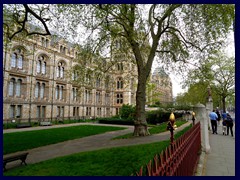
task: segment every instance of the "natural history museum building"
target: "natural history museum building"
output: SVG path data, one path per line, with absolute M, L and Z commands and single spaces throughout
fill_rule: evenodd
M 85 63 L 80 63 L 79 56 L 81 49 L 63 39 L 56 36 L 45 36 L 36 35 L 25 38 L 16 37 L 10 43 L 4 44 L 3 49 L 3 119 L 4 123 L 13 121 L 22 122 L 35 122 L 61 120 L 67 120 L 90 119 L 98 117 L 110 117 L 118 114 L 120 109 L 123 104 L 135 105 L 136 101 L 137 68 L 133 62 L 126 59 L 115 64 L 106 72 L 95 71 L 94 61 L 87 61 L 81 60 Z M 159 102 L 165 103 L 172 102 L 172 84 L 169 76 L 162 72 L 162 70 L 156 69 L 154 73 L 150 75 L 150 82 L 156 84 L 155 89 L 159 92 Z M 119 46 L 119 42 L 115 41 L 116 46 Z M 149 96 L 147 100 L 152 103 Z M 116 58 L 112 53 L 111 58 Z M 79 72 L 81 69 L 84 73 Z

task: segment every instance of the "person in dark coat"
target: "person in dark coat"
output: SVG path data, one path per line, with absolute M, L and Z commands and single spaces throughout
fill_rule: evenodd
M 233 136 L 233 128 L 232 130 L 234 123 L 233 125 L 233 120 L 230 115 L 230 114 L 227 113 L 227 118 L 226 122 L 227 126 L 227 135 L 229 135 L 229 128 L 232 136 Z
M 220 125 L 221 116 L 219 111 L 217 107 L 216 113 L 218 117 L 217 119 L 218 125 L 219 127 Z

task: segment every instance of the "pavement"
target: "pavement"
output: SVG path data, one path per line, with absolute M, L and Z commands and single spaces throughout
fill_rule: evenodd
M 210 153 L 206 154 L 203 152 L 200 158 L 198 171 L 196 175 L 199 176 L 235 176 L 235 123 L 233 127 L 233 132 L 234 136 L 232 137 L 230 131 L 228 136 L 224 136 L 222 130 L 222 126 L 220 122 L 220 126 L 217 127 L 217 130 L 218 134 L 212 134 L 211 130 L 209 131 L 209 135 Z M 231 114 L 231 115 L 235 120 L 235 114 Z
M 127 139 L 122 139 L 110 140 L 117 136 L 133 132 L 133 126 L 114 125 L 104 125 L 106 126 L 114 126 L 125 127 L 128 129 L 117 131 L 107 132 L 102 134 L 90 136 L 78 139 L 72 140 L 28 150 L 29 154 L 26 161 L 28 164 L 32 164 L 54 158 L 68 155 L 81 152 L 97 150 L 107 148 L 125 146 L 130 146 L 134 145 L 152 143 L 170 139 L 170 135 L 169 131 L 144 137 L 138 137 Z M 209 133 L 211 153 L 207 154 L 202 153 L 197 171 L 198 176 L 235 176 L 235 137 L 227 136 L 223 136 L 221 132 L 221 128 L 218 126 L 218 135 Z M 17 129 L 12 129 L 4 130 L 3 133 L 7 133 L 23 131 L 41 130 L 42 129 L 57 128 L 69 126 L 86 125 L 86 124 L 97 125 L 103 126 L 104 124 L 90 123 L 74 123 L 76 124 L 56 125 L 50 126 L 36 127 Z M 7 164 L 6 166 L 7 170 L 18 167 L 20 163 L 16 161 Z M 191 120 L 177 129 L 176 132 L 180 131 L 185 127 L 191 124 Z M 7 156 L 20 153 L 21 152 L 13 153 L 12 154 L 4 155 L 4 157 Z

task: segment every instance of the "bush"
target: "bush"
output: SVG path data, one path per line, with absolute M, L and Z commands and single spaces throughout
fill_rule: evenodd
M 123 104 L 120 110 L 120 114 L 119 112 L 121 118 L 131 120 L 135 119 L 134 118 L 135 110 L 135 106 L 126 104 Z
M 151 111 L 147 112 L 147 123 L 150 124 L 154 124 L 166 122 L 168 121 L 171 113 L 171 111 L 166 111 L 161 109 L 156 111 Z M 176 119 L 182 117 L 183 113 L 179 112 L 174 112 L 175 117 Z
M 113 124 L 126 125 L 134 125 L 134 121 L 132 120 L 126 119 L 122 119 L 118 117 L 113 117 L 111 118 L 99 118 L 97 119 L 99 123 L 109 124 Z

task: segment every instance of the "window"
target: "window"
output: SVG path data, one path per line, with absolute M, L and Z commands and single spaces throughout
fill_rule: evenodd
M 63 118 L 64 116 L 64 106 L 57 106 L 57 117 L 59 117 Z
M 57 85 L 55 93 L 55 98 L 58 99 L 59 99 L 59 86 Z
M 91 116 L 91 107 L 86 107 L 86 116 Z
M 39 56 L 37 62 L 37 73 L 40 74 L 41 73 L 42 74 L 46 74 L 46 64 L 47 66 L 46 62 L 46 58 L 43 56 Z
M 61 86 L 57 85 L 56 88 L 55 93 L 55 97 L 56 99 L 60 99 L 60 100 L 64 99 L 64 91 L 63 93 L 64 89 L 64 86 Z
M 39 118 L 43 118 L 44 120 L 46 113 L 46 106 L 37 106 L 37 109 L 36 114 L 37 112 L 36 117 Z
M 91 90 L 85 90 L 85 103 L 91 103 L 92 95 L 91 94 Z
M 11 63 L 11 67 L 16 67 L 17 55 L 18 54 L 14 53 L 12 54 Z
M 63 99 L 63 86 L 60 86 L 59 97 L 59 99 Z
M 76 107 L 73 107 L 73 116 L 77 115 L 76 114 Z
M 122 93 L 118 93 L 117 96 L 117 104 L 122 104 L 123 102 L 123 94 Z
M 44 98 L 45 84 L 43 82 L 41 87 L 40 94 L 40 98 L 44 99 L 42 98 Z
M 18 98 L 21 94 L 21 86 L 22 82 L 21 79 L 18 79 L 16 86 L 16 96 L 18 96 Z
M 97 108 L 97 115 L 100 116 L 101 116 L 101 108 Z
M 9 118 L 21 118 L 22 116 L 22 105 L 10 105 L 9 116 Z
M 14 89 L 15 79 L 12 78 L 9 83 L 9 87 L 8 94 L 9 96 L 13 96 L 14 94 Z
M 45 87 L 46 87 L 45 83 L 37 82 L 35 88 L 35 97 L 38 98 L 40 97 L 42 100 L 45 96 Z
M 16 82 L 15 78 L 11 78 L 9 84 L 8 91 L 8 95 L 10 96 L 14 96 L 14 95 L 18 97 L 22 96 L 21 95 L 22 84 L 22 80 L 20 79 L 19 78 Z
M 96 103 L 101 103 L 101 92 L 96 92 Z
M 15 116 L 15 105 L 10 105 L 10 109 L 9 113 L 10 111 L 9 118 L 14 118 Z
M 119 113 L 119 108 L 116 108 L 116 115 L 120 114 Z
M 123 80 L 120 76 L 118 79 L 117 77 L 117 89 L 122 89 L 123 87 Z
M 37 110 L 36 114 L 37 112 L 36 117 L 38 118 L 42 117 L 40 116 L 41 114 L 41 106 L 37 106 Z
M 23 63 L 23 57 L 24 56 L 20 55 L 18 57 L 18 63 L 17 67 L 21 69 L 22 69 Z
M 118 71 L 122 71 L 123 69 L 123 63 L 118 63 L 117 65 L 117 69 Z
M 78 89 L 74 88 L 72 88 L 72 100 L 75 101 L 77 100 L 77 95 Z
M 60 78 L 64 78 L 64 65 L 61 61 L 59 64 L 58 62 L 57 73 L 57 77 Z
M 110 103 L 110 97 L 109 93 L 106 93 L 105 96 L 105 105 L 109 105 Z
M 101 78 L 99 77 L 97 77 L 96 82 L 96 87 L 100 87 L 101 85 Z
M 91 76 L 89 72 L 87 75 L 86 73 L 86 83 L 89 84 L 91 83 Z
M 23 58 L 24 60 L 23 56 L 24 57 L 22 53 L 24 52 L 20 49 L 16 49 L 12 54 L 11 59 L 11 67 L 13 68 L 18 67 L 16 68 L 22 69 L 23 67 Z
M 48 47 L 49 45 L 49 40 L 44 38 L 43 36 L 41 40 L 42 42 L 42 46 L 44 47 Z
M 72 80 L 77 80 L 78 78 L 78 74 L 77 70 L 73 70 L 72 75 Z
M 105 88 L 108 89 L 109 87 L 109 76 L 107 76 L 105 82 Z

